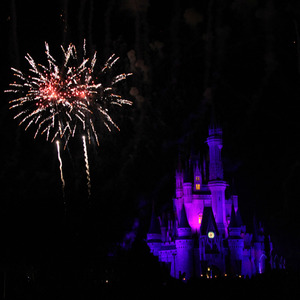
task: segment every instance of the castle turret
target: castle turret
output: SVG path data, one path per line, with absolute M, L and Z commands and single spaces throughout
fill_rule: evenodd
M 228 227 L 228 233 L 229 237 L 240 237 L 241 235 L 241 225 L 238 219 L 238 215 L 235 212 L 234 205 L 232 204 L 231 212 L 230 223 Z
M 194 191 L 200 191 L 200 190 L 202 183 L 202 179 L 201 168 L 199 166 L 198 160 L 196 164 L 194 167 Z
M 186 167 L 184 175 L 183 190 L 183 199 L 184 203 L 191 203 L 192 199 L 192 194 L 193 176 L 193 170 L 191 164 L 191 162 L 188 163 L 190 164 Z
M 150 249 L 151 253 L 153 253 L 153 255 L 158 256 L 161 249 L 162 239 L 160 224 L 158 219 L 153 210 L 152 214 L 150 226 L 147 236 L 147 243 Z
M 209 180 L 223 180 L 223 166 L 221 158 L 221 151 L 223 146 L 222 141 L 222 129 L 219 127 L 215 125 L 211 125 L 209 129 L 209 135 L 207 139 L 207 143 L 209 147 L 209 155 L 210 159 L 209 164 Z
M 165 215 L 164 214 L 160 217 L 160 221 L 161 235 L 162 242 L 166 242 L 168 238 L 167 239 L 168 227 L 167 220 Z
M 261 224 L 257 224 L 255 216 L 254 215 L 253 222 L 253 235 L 254 255 L 254 261 L 257 274 L 258 273 L 263 273 L 265 270 L 265 259 L 266 261 L 265 247 L 264 243 L 265 238 Z
M 214 125 L 209 128 L 209 135 L 207 139 L 207 143 L 209 147 L 209 180 L 208 185 L 212 195 L 212 207 L 216 222 L 221 234 L 225 237 L 227 237 L 227 224 L 226 220 L 225 197 L 225 190 L 227 185 L 223 178 L 223 166 L 221 158 L 222 140 L 222 129 Z
M 241 236 L 241 225 L 240 225 L 237 217 L 235 212 L 234 205 L 232 205 L 231 216 L 230 223 L 228 227 L 228 246 L 230 255 L 231 269 L 230 271 L 234 274 L 241 274 L 242 270 L 243 251 L 244 247 L 244 241 Z
M 243 223 L 238 206 L 238 198 L 234 189 L 229 188 L 225 198 L 225 189 L 229 186 L 224 179 L 221 156 L 222 144 L 222 129 L 213 124 L 209 129 L 209 136 L 206 140 L 209 150 L 197 154 L 192 150 L 188 160 L 182 161 L 180 155 L 175 177 L 175 190 L 172 209 L 164 211 L 159 219 L 152 213 L 151 222 L 147 238 L 147 243 L 152 253 L 157 257 L 159 262 L 164 263 L 169 270 L 171 276 L 183 280 L 187 280 L 193 277 L 204 276 L 211 278 L 217 277 L 221 274 L 252 276 L 266 271 L 270 264 L 271 268 L 285 268 L 285 261 L 277 256 L 270 241 L 265 240 L 262 227 L 254 221 L 253 234 L 246 232 L 246 227 Z
M 183 194 L 183 190 L 184 172 L 182 166 L 181 158 L 179 155 L 178 164 L 175 177 L 176 179 L 176 198 L 182 198 Z
M 177 230 L 177 236 L 175 241 L 176 251 L 177 251 L 176 258 L 176 278 L 182 278 L 183 280 L 191 278 L 193 270 L 193 247 L 194 243 L 192 239 L 191 228 L 188 222 L 184 205 L 183 204 L 180 216 L 179 224 Z

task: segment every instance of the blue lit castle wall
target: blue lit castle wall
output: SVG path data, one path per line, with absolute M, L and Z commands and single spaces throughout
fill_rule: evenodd
M 153 255 L 157 256 L 159 261 L 166 264 L 169 268 L 171 276 L 185 280 L 194 277 L 205 276 L 209 277 L 229 274 L 236 275 L 252 276 L 256 274 L 265 272 L 267 265 L 271 268 L 284 268 L 284 260 L 274 255 L 270 239 L 265 237 L 262 227 L 254 219 L 253 233 L 247 233 L 239 212 L 237 194 L 226 197 L 225 191 L 229 186 L 223 177 L 223 165 L 221 155 L 222 145 L 222 129 L 217 126 L 210 126 L 207 140 L 209 159 L 193 156 L 186 162 L 179 161 L 178 167 L 175 173 L 175 197 L 173 201 L 173 218 L 169 215 L 158 218 L 152 213 L 151 223 L 147 237 L 147 243 Z

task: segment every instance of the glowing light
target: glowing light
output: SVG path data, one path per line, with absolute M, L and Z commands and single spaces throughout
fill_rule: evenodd
M 213 239 L 215 237 L 215 233 L 211 231 L 209 232 L 208 233 L 208 238 Z
M 198 219 L 199 225 L 201 225 L 202 221 L 202 214 L 199 214 Z
M 66 50 L 61 46 L 63 53 L 63 63 L 59 65 L 50 53 L 49 46 L 46 42 L 45 44 L 48 66 L 37 64 L 33 58 L 28 54 L 25 57 L 30 66 L 28 75 L 19 70 L 12 68 L 17 81 L 9 85 L 11 89 L 4 91 L 19 96 L 10 101 L 10 109 L 18 108 L 19 112 L 15 115 L 14 119 L 20 119 L 19 125 L 25 124 L 25 131 L 33 124 L 37 128 L 34 135 L 34 139 L 39 134 L 45 134 L 47 140 L 50 139 L 52 143 L 56 137 L 64 138 L 65 148 L 71 136 L 73 138 L 76 131 L 85 132 L 89 137 L 93 135 L 97 144 L 99 145 L 98 131 L 94 125 L 102 122 L 106 128 L 111 131 L 112 126 L 120 130 L 109 114 L 109 109 L 113 106 L 132 105 L 131 101 L 124 99 L 116 93 L 114 86 L 119 82 L 127 78 L 131 73 L 125 74 L 123 73 L 113 77 L 107 85 L 100 81 L 116 62 L 119 58 L 113 55 L 109 58 L 99 72 L 95 72 L 96 58 L 96 51 L 90 59 L 85 57 L 86 52 L 84 40 L 83 50 L 84 54 L 83 59 L 79 59 L 75 46 L 71 43 Z M 105 82 L 108 81 L 106 77 Z
M 196 190 L 200 190 L 200 184 L 196 184 Z

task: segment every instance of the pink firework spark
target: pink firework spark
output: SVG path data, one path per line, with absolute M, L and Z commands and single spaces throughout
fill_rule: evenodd
M 58 64 L 49 51 L 49 45 L 45 43 L 48 66 L 36 63 L 28 53 L 25 57 L 30 66 L 28 75 L 19 70 L 12 68 L 16 81 L 10 85 L 11 89 L 5 91 L 20 96 L 10 101 L 10 109 L 20 108 L 14 119 L 20 119 L 19 125 L 25 124 L 25 130 L 34 125 L 36 126 L 35 137 L 39 134 L 46 134 L 46 139 L 52 142 L 57 138 L 65 138 L 65 147 L 70 138 L 74 136 L 77 131 L 85 132 L 89 138 L 93 135 L 96 142 L 99 146 L 99 135 L 95 124 L 100 119 L 109 131 L 114 127 L 120 129 L 112 119 L 109 113 L 111 106 L 116 105 L 120 106 L 133 104 L 132 102 L 122 98 L 122 96 L 114 92 L 114 85 L 128 77 L 132 73 L 124 74 L 120 74 L 114 77 L 108 85 L 104 85 L 99 79 L 107 70 L 111 69 L 118 59 L 114 54 L 110 57 L 99 72 L 95 72 L 96 58 L 96 51 L 91 59 L 84 56 L 80 61 L 75 46 L 71 43 L 66 50 L 61 46 L 64 60 L 62 64 Z M 84 43 L 84 54 L 86 52 Z

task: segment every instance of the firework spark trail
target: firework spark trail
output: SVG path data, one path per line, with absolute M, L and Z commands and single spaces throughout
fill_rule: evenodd
M 86 140 L 85 136 L 82 136 L 83 145 L 84 151 L 85 167 L 86 169 L 87 181 L 88 195 L 90 198 L 91 194 L 91 185 L 90 172 L 89 167 L 88 156 L 87 149 Z
M 60 174 L 62 185 L 62 189 L 64 202 L 64 206 L 66 204 L 65 201 L 65 183 L 63 175 L 62 162 L 61 156 L 60 153 L 60 143 L 57 139 L 56 143 L 57 147 L 57 152 L 59 163 Z

